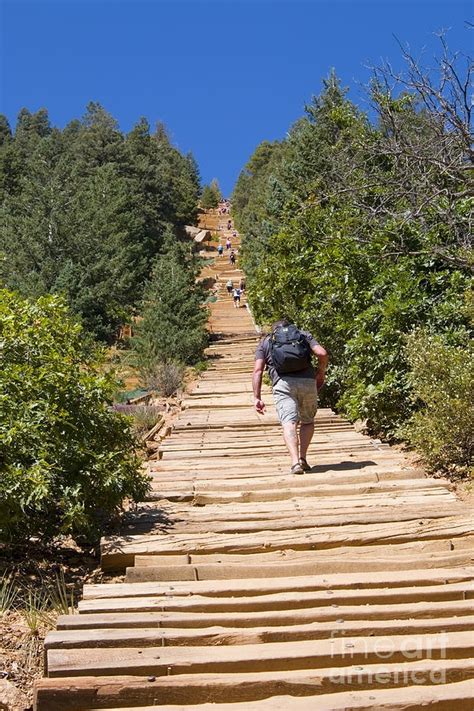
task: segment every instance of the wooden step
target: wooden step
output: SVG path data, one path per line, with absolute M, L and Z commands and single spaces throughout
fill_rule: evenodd
M 166 535 L 162 534 L 130 536 L 125 538 L 112 536 L 101 540 L 101 561 L 103 569 L 124 568 L 132 564 L 136 555 L 164 555 L 184 553 L 188 555 L 195 553 L 230 553 L 240 551 L 252 553 L 275 551 L 287 548 L 294 550 L 328 549 L 343 545 L 353 545 L 382 544 L 388 541 L 396 543 L 440 539 L 448 539 L 466 536 L 473 530 L 472 516 L 458 516 L 444 519 L 424 520 L 421 526 L 418 521 L 409 521 L 361 525 L 349 525 L 338 527 L 322 527 L 315 530 L 299 529 L 295 530 L 229 534 L 210 533 L 184 535 L 171 533 Z
M 181 595 L 188 596 L 194 594 L 216 597 L 221 595 L 234 597 L 245 595 L 261 595 L 295 591 L 308 592 L 320 590 L 353 589 L 367 589 L 386 587 L 396 588 L 416 585 L 417 587 L 440 585 L 448 583 L 474 581 L 474 566 L 468 568 L 454 569 L 399 570 L 395 572 L 361 573 L 350 575 L 309 576 L 267 579 L 255 579 L 182 582 L 170 584 L 166 583 L 116 584 L 118 583 L 85 584 L 83 590 L 83 600 L 91 599 L 121 597 L 133 595 Z
M 423 707 L 433 711 L 472 711 L 474 661 L 461 660 L 424 660 L 404 664 L 368 665 L 346 670 L 351 691 L 340 692 L 344 678 L 340 668 L 315 671 L 297 671 L 232 674 L 181 675 L 167 678 L 146 678 L 133 676 L 56 678 L 40 680 L 35 691 L 35 711 L 84 711 L 88 709 L 146 709 L 147 703 L 163 711 L 264 711 L 348 711 L 352 709 L 362 711 L 406 711 Z
M 335 637 L 329 640 L 223 646 L 218 648 L 206 646 L 182 647 L 146 647 L 142 649 L 124 648 L 49 650 L 48 655 L 48 676 L 53 677 L 63 676 L 118 675 L 132 672 L 136 675 L 167 676 L 186 673 L 199 674 L 222 672 L 231 673 L 320 668 L 346 666 L 349 659 L 351 665 L 374 664 L 381 659 L 389 659 L 393 663 L 402 662 L 411 657 L 433 659 L 468 659 L 474 656 L 474 642 L 472 633 L 463 631 L 444 633 L 406 636 L 372 637 Z
M 439 585 L 432 585 L 388 588 L 319 590 L 313 591 L 283 592 L 249 596 L 229 597 L 214 597 L 195 594 L 190 596 L 168 595 L 150 595 L 143 591 L 143 595 L 134 594 L 137 585 L 124 584 L 123 597 L 117 592 L 113 598 L 96 598 L 82 600 L 79 604 L 79 612 L 89 613 L 93 612 L 146 611 L 160 610 L 165 611 L 182 610 L 198 612 L 214 611 L 221 612 L 296 609 L 326 605 L 373 604 L 438 600 L 474 599 L 474 581 L 464 581 Z M 145 583 L 143 587 L 148 588 L 149 584 Z
M 240 628 L 214 626 L 209 628 L 172 628 L 168 629 L 156 628 L 132 628 L 112 629 L 102 628 L 99 637 L 96 630 L 73 630 L 49 632 L 45 640 L 45 650 L 57 649 L 106 648 L 128 647 L 141 649 L 145 647 L 238 645 L 327 639 L 342 636 L 348 637 L 429 634 L 445 632 L 470 631 L 474 630 L 474 608 L 472 615 L 426 619 L 392 620 L 343 620 L 295 625 Z
M 180 518 L 163 517 L 163 513 L 158 511 L 154 514 L 149 512 L 139 513 L 129 525 L 122 527 L 129 535 L 137 535 L 141 533 L 162 532 L 196 533 L 203 532 L 230 533 L 246 533 L 257 532 L 263 530 L 282 530 L 334 526 L 416 520 L 423 522 L 428 519 L 445 518 L 464 510 L 464 507 L 412 507 L 406 506 L 395 512 L 391 506 L 380 510 L 373 509 L 365 513 L 358 512 L 335 515 L 322 514 L 304 515 L 284 516 L 280 518 L 259 516 L 251 520 L 212 520 L 211 516 L 193 521 L 192 517 Z
M 238 627 L 289 626 L 299 624 L 321 623 L 340 620 L 366 620 L 369 614 L 371 620 L 417 619 L 435 619 L 473 614 L 473 600 L 456 599 L 413 602 L 371 604 L 370 609 L 363 604 L 333 604 L 320 607 L 264 611 L 248 611 L 202 612 L 198 614 L 188 611 L 122 612 L 120 607 L 118 612 L 107 613 L 96 610 L 75 615 L 59 616 L 57 625 L 58 629 L 142 628 L 147 627 L 174 628 Z

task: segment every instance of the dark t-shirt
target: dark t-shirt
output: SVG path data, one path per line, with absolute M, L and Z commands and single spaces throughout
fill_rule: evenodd
M 274 367 L 271 355 L 270 342 L 270 335 L 266 335 L 260 342 L 257 347 L 255 355 L 255 360 L 262 359 L 265 361 L 266 367 L 273 385 L 275 385 L 280 379 L 288 377 L 315 378 L 315 368 L 311 365 L 303 370 L 287 374 L 279 375 Z M 306 338 L 310 347 L 318 345 L 318 343 L 311 333 L 305 331 L 301 331 L 302 335 Z

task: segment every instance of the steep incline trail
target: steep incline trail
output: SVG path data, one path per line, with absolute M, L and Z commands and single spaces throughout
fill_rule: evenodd
M 315 437 L 307 458 L 316 466 L 304 476 L 289 476 L 287 456 L 269 392 L 264 392 L 269 411 L 261 418 L 252 409 L 251 374 L 257 335 L 248 309 L 235 309 L 224 285 L 228 279 L 239 280 L 242 272 L 230 266 L 226 253 L 204 271 L 218 276 L 218 300 L 211 305 L 210 326 L 216 337 L 209 349 L 213 364 L 197 382 L 171 432 L 161 445 L 161 459 L 148 464 L 154 482 L 150 499 L 140 506 L 134 527 L 122 535 L 102 540 L 102 567 L 108 571 L 127 572 L 124 583 L 86 585 L 78 615 L 64 616 L 46 640 L 47 676 L 36 686 L 36 711 L 84 711 L 94 709 L 159 709 L 165 711 L 345 711 L 352 709 L 424 709 L 474 711 L 473 587 L 473 518 L 449 490 L 446 480 L 429 478 L 397 452 L 359 433 L 329 409 L 319 409 Z

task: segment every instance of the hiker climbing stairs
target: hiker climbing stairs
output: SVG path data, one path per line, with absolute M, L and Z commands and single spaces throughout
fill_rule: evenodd
M 209 348 L 210 365 L 188 395 L 168 437 L 161 444 L 159 458 L 149 462 L 152 490 L 121 534 L 102 539 L 101 560 L 104 571 L 125 575 L 122 582 L 86 585 L 78 614 L 59 617 L 57 628 L 46 637 L 46 676 L 36 686 L 35 711 L 143 709 L 168 711 L 342 711 L 350 709 L 425 709 L 468 711 L 474 710 L 474 615 L 473 516 L 466 506 L 455 498 L 446 480 L 429 478 L 398 451 L 360 433 L 329 409 L 321 408 L 316 416 L 316 431 L 308 455 L 313 470 L 302 476 L 289 476 L 287 454 L 273 405 L 260 417 L 252 407 L 251 373 L 258 336 L 244 297 L 239 309 L 226 291 L 227 281 L 240 282 L 238 239 L 233 239 L 238 264 L 230 265 L 227 254 L 217 256 L 215 242 L 208 247 L 216 260 L 204 270 L 216 280 L 216 299 L 211 305 L 209 325 L 214 338 Z M 224 241 L 233 232 L 226 230 L 227 218 L 214 215 L 212 227 Z M 264 396 L 270 404 L 269 387 L 264 387 Z

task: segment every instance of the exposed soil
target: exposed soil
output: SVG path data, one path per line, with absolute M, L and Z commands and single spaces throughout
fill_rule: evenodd
M 82 587 L 85 582 L 95 582 L 110 579 L 103 575 L 99 567 L 99 558 L 96 551 L 79 549 L 70 539 L 50 548 L 44 548 L 40 544 L 0 550 L 0 582 L 4 575 L 10 580 L 17 593 L 11 609 L 0 615 L 0 677 L 6 679 L 22 692 L 21 699 L 9 708 L 13 711 L 24 711 L 32 709 L 33 680 L 43 675 L 43 644 L 46 633 L 54 627 L 58 616 L 62 611 L 45 602 L 48 590 L 58 590 L 58 580 L 64 581 L 63 590 L 67 591 L 67 596 L 76 605 L 82 594 Z

